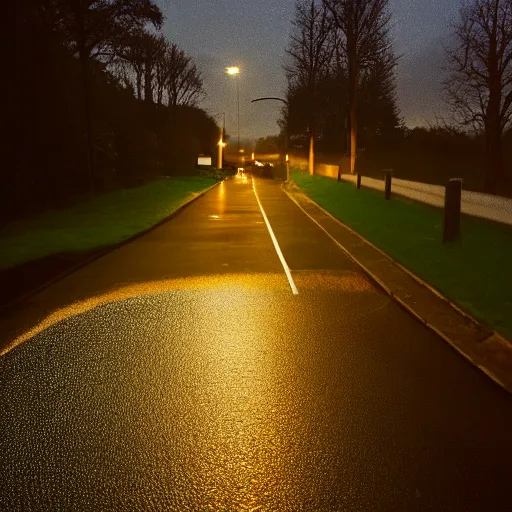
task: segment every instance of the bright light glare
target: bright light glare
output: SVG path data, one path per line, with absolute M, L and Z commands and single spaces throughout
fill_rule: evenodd
M 225 142 L 221 140 L 222 141 L 219 141 L 218 145 L 221 147 L 225 147 L 227 146 L 227 142 L 226 144 Z
M 227 74 L 232 75 L 236 75 L 240 73 L 240 71 L 239 67 L 234 66 L 232 67 L 227 67 L 226 70 Z

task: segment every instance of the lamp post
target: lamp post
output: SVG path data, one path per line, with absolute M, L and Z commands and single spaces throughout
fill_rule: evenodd
M 240 155 L 240 86 L 239 82 L 240 68 L 237 66 L 226 67 L 226 73 L 231 76 L 236 76 L 237 88 L 237 143 L 237 147 L 238 155 Z
M 222 114 L 223 118 L 223 123 L 220 132 L 220 139 L 218 145 L 218 168 L 220 171 L 223 167 L 223 148 L 227 145 L 224 141 L 225 125 L 225 112 L 220 112 L 222 113 L 215 114 L 214 117 L 221 116 Z
M 289 136 L 288 123 L 286 123 L 285 134 L 285 159 L 286 173 L 287 183 L 290 179 L 289 158 Z M 286 100 L 278 97 L 265 97 L 263 98 L 258 98 L 251 101 L 253 103 L 263 101 L 279 101 L 283 103 L 288 107 L 290 103 Z

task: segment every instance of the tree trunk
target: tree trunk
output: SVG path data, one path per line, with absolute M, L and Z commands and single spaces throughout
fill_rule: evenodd
M 494 16 L 493 31 L 490 38 L 490 46 L 487 67 L 489 74 L 489 96 L 486 114 L 486 148 L 487 164 L 485 184 L 485 191 L 495 195 L 506 188 L 506 172 L 504 166 L 502 148 L 502 125 L 500 116 L 503 90 L 502 77 L 499 67 L 498 44 L 498 12 L 499 6 L 497 1 L 494 7 Z
M 311 124 L 310 131 L 309 154 L 309 173 L 312 177 L 314 175 L 315 167 L 315 142 L 316 132 L 314 123 Z
M 80 56 L 81 69 L 82 75 L 84 99 L 84 110 L 86 125 L 86 133 L 88 150 L 87 153 L 89 181 L 90 191 L 91 195 L 94 195 L 94 167 L 93 146 L 92 125 L 90 109 L 90 96 L 88 75 L 89 69 L 87 56 Z
M 141 70 L 137 70 L 136 73 L 136 77 L 137 95 L 137 99 L 140 100 L 142 99 L 142 72 Z
M 498 69 L 496 54 L 496 43 L 494 39 L 491 43 L 491 49 L 489 63 L 489 97 L 486 115 L 486 144 L 487 168 L 485 184 L 486 193 L 497 194 L 500 187 L 505 185 L 504 180 L 505 172 L 503 160 L 501 139 L 502 135 L 502 131 L 500 114 L 502 95 L 501 78 Z
M 338 167 L 338 175 L 337 179 L 339 183 L 341 179 L 342 170 L 345 165 L 345 159 L 349 153 L 350 147 L 350 117 L 348 114 L 345 118 L 344 134 L 344 138 L 342 146 L 343 148 L 343 156 Z
M 489 120 L 488 123 L 486 137 L 486 152 L 487 160 L 486 164 L 485 187 L 486 192 L 492 194 L 497 194 L 505 189 L 506 185 L 506 174 L 503 159 L 501 132 L 499 118 L 498 121 Z
M 87 148 L 87 159 L 89 183 L 91 195 L 94 195 L 94 162 L 92 126 L 90 107 L 89 72 L 89 56 L 86 48 L 85 35 L 85 17 L 82 0 L 79 0 L 76 5 L 77 9 L 76 14 L 78 41 L 78 47 L 80 66 L 82 78 L 84 101 L 84 111 L 86 128 Z
M 157 102 L 159 106 L 161 106 L 163 101 L 163 87 L 160 83 L 158 86 L 157 93 Z
M 357 70 L 354 68 L 351 80 L 349 98 L 350 139 L 350 170 L 351 174 L 356 174 L 357 146 L 358 125 L 357 120 L 357 85 L 358 81 Z
M 347 40 L 348 64 L 349 98 L 349 122 L 350 138 L 349 142 L 350 160 L 350 174 L 356 174 L 357 145 L 358 126 L 357 121 L 358 99 L 359 68 L 358 68 L 355 41 L 353 41 L 354 35 Z
M 151 63 L 148 59 L 145 64 L 144 79 L 144 98 L 147 103 L 153 103 L 152 78 L 152 67 Z

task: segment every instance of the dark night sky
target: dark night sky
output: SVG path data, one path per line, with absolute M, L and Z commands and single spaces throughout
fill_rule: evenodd
M 241 138 L 253 138 L 276 133 L 280 103 L 249 104 L 251 99 L 261 96 L 281 96 L 286 88 L 285 76 L 282 68 L 293 16 L 295 0 L 157 0 L 166 18 L 164 33 L 193 57 L 204 75 L 207 97 L 202 106 L 212 114 L 223 111 L 227 114 L 227 131 L 236 135 L 236 80 L 224 74 L 224 67 L 238 64 L 242 71 L 240 77 L 241 99 Z M 450 22 L 456 19 L 460 2 L 456 0 L 389 0 L 393 16 L 395 48 L 397 54 L 402 55 L 398 69 L 398 98 L 401 114 L 409 126 L 422 125 L 433 119 L 436 113 L 442 113 L 442 103 L 439 98 L 443 59 L 443 44 L 447 42 Z

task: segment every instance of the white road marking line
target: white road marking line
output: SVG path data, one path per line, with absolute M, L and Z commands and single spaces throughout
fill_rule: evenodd
M 253 180 L 252 178 L 253 190 L 256 198 L 264 219 L 276 251 L 283 267 L 286 275 L 288 279 L 291 289 L 294 295 L 298 295 L 299 293 L 294 281 L 289 267 L 285 259 L 271 226 L 262 205 L 256 190 L 254 178 Z

